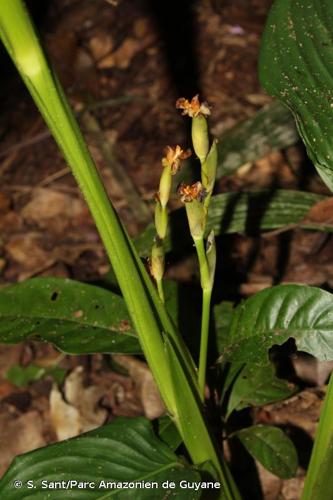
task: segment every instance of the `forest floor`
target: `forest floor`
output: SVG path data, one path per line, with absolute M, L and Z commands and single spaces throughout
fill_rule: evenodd
M 254 114 L 272 100 L 260 87 L 257 72 L 260 39 L 271 0 L 203 0 L 182 2 L 145 0 L 57 0 L 52 2 L 40 2 L 42 7 L 36 14 L 36 21 L 49 56 L 65 88 L 104 180 L 109 194 L 131 235 L 135 236 L 152 219 L 154 195 L 158 184 L 164 147 L 175 143 L 189 147 L 188 123 L 174 107 L 177 97 L 191 97 L 198 92 L 212 107 L 210 123 L 213 135 L 217 136 Z M 0 286 L 39 276 L 56 276 L 91 282 L 101 281 L 110 268 L 87 208 L 70 173 L 32 102 L 2 51 L 3 77 L 0 88 L 1 112 L 0 121 Z M 108 356 L 64 356 L 49 345 L 28 342 L 16 346 L 0 345 L 0 433 L 2 437 L 0 460 L 0 476 L 16 455 L 99 426 L 118 415 L 133 416 L 145 414 L 150 418 L 161 415 L 163 408 L 149 371 L 143 362 L 128 356 L 116 356 L 111 363 Z M 294 282 L 333 287 L 332 239 L 318 234 L 297 230 L 286 234 L 264 238 L 236 235 L 227 237 L 228 262 L 237 277 L 237 293 L 240 299 L 275 283 Z M 254 421 L 298 428 L 312 440 L 326 381 L 331 366 L 300 357 L 293 361 L 305 388 L 288 402 L 263 407 L 252 413 Z M 292 189 L 298 187 L 298 168 L 304 158 L 302 147 L 294 146 L 285 151 L 272 153 L 218 182 L 218 191 L 268 188 L 272 185 Z M 298 500 L 308 456 L 302 456 L 297 478 L 284 481 L 258 467 L 264 499 Z M 57 366 L 66 382 L 59 386 L 48 376 L 19 387 L 7 375 L 11 367 L 28 367 L 31 363 L 45 368 Z M 189 283 L 198 281 L 194 256 L 168 269 L 168 276 Z M 309 191 L 327 193 L 316 176 L 309 185 Z M 130 179 L 124 185 L 119 169 Z M 76 396 L 69 402 L 69 393 Z M 281 253 L 284 244 L 289 249 Z

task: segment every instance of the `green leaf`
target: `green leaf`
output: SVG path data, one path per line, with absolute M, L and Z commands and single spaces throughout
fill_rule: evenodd
M 0 483 L 0 497 L 7 500 L 19 500 L 23 499 L 45 500 L 45 498 L 57 500 L 62 497 L 86 500 L 114 498 L 125 499 L 135 498 L 140 499 L 162 498 L 176 493 L 176 498 L 188 499 L 189 489 L 179 489 L 179 481 L 200 481 L 200 475 L 188 466 L 184 465 L 172 451 L 155 436 L 148 420 L 144 418 L 117 418 L 112 423 L 81 436 L 30 452 L 15 459 Z M 51 485 L 55 481 L 72 481 L 81 482 L 87 481 L 94 483 L 94 487 L 62 489 L 43 488 L 44 481 Z M 157 481 L 159 488 L 130 488 L 118 483 L 142 482 L 152 484 Z M 162 483 L 166 481 L 175 481 L 177 489 L 163 488 Z M 191 490 L 191 498 L 200 498 L 201 491 Z M 13 488 L 14 481 L 22 481 L 22 488 Z M 119 486 L 103 487 L 108 482 L 117 482 Z M 30 489 L 26 486 L 28 480 L 33 481 L 34 488 Z
M 30 382 L 38 380 L 42 378 L 45 374 L 45 369 L 32 363 L 25 367 L 18 365 L 13 366 L 6 372 L 6 379 L 10 381 L 14 385 L 18 387 L 22 387 L 27 386 Z
M 306 146 L 309 156 L 315 165 L 320 175 L 329 188 L 333 191 L 333 123 L 332 119 L 333 97 L 333 71 L 332 67 L 333 51 L 333 4 L 331 0 L 276 0 L 269 15 L 262 42 L 259 68 L 261 83 L 268 92 L 281 100 L 293 111 L 299 132 Z
M 258 406 L 282 400 L 287 398 L 294 394 L 297 390 L 294 385 L 290 384 L 283 380 L 276 377 L 273 365 L 270 363 L 259 367 L 250 363 L 245 365 L 237 377 L 231 389 L 227 409 L 227 415 L 230 415 L 233 410 L 240 410 L 249 406 Z
M 299 285 L 282 285 L 265 289 L 246 300 L 235 309 L 230 327 L 226 344 L 220 360 L 225 361 L 263 364 L 267 364 L 268 356 L 268 350 L 274 345 L 281 345 L 290 337 L 294 338 L 298 349 L 311 354 L 321 360 L 333 360 L 333 295 L 318 288 Z
M 218 352 L 222 352 L 224 348 L 232 318 L 234 306 L 234 303 L 230 301 L 223 301 L 219 304 L 215 305 L 213 309 L 215 325 L 216 339 L 216 346 Z
M 242 443 L 253 458 L 257 460 L 269 471 L 283 479 L 287 479 L 295 476 L 298 463 L 297 452 L 292 442 L 285 434 L 282 430 L 272 426 L 261 425 L 259 424 L 234 433 Z
M 5 343 L 14 343 L 29 339 L 49 341 L 64 352 L 75 354 L 102 352 L 141 353 L 138 340 L 129 321 L 128 313 L 123 299 L 108 290 L 66 279 L 50 278 L 35 278 L 0 290 L 0 342 Z
M 38 380 L 46 376 L 51 376 L 57 383 L 61 384 L 66 374 L 66 370 L 56 367 L 45 368 L 32 363 L 27 366 L 23 367 L 19 365 L 14 365 L 7 371 L 6 375 L 6 379 L 10 381 L 14 385 L 18 387 L 25 387 L 31 382 Z
M 27 367 L 23 367 L 19 365 L 14 365 L 7 371 L 6 375 L 6 379 L 10 381 L 14 385 L 18 387 L 25 387 L 31 382 L 39 380 L 47 376 L 51 377 L 59 384 L 63 382 L 66 372 L 67 371 L 58 367 L 45 368 L 31 363 Z
M 290 111 L 283 105 L 279 102 L 275 101 L 266 106 L 262 109 L 246 120 L 236 125 L 222 134 L 219 138 L 218 147 L 218 163 L 217 178 L 234 173 L 236 169 L 249 162 L 252 162 L 266 155 L 272 151 L 286 148 L 298 142 L 299 138 L 293 117 Z
M 212 197 L 207 219 L 206 234 L 213 230 L 216 236 L 220 234 L 227 234 L 240 232 L 250 234 L 255 234 L 263 230 L 280 228 L 286 226 L 300 223 L 301 228 L 333 232 L 332 224 L 319 224 L 307 222 L 301 222 L 311 207 L 318 202 L 329 198 L 328 197 L 300 191 L 278 190 L 273 192 L 264 190 L 245 193 L 238 192 L 221 194 Z M 184 207 L 171 213 L 169 218 L 170 226 L 170 231 L 164 241 L 165 251 L 172 251 L 178 254 L 192 248 L 193 243 L 188 230 L 188 224 Z M 136 240 L 135 244 L 141 256 L 149 256 L 155 232 L 154 224 L 149 224 Z

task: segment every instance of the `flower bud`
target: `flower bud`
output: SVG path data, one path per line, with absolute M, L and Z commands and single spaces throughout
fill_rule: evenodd
M 203 186 L 206 190 L 208 194 L 211 194 L 213 190 L 216 178 L 217 164 L 218 157 L 217 146 L 217 140 L 214 140 L 211 147 L 209 152 L 205 160 L 202 164 L 201 170 L 202 182 Z
M 192 122 L 192 138 L 193 148 L 198 158 L 200 159 L 201 163 L 204 162 L 209 151 L 209 137 L 207 121 L 204 115 L 200 115 L 193 117 Z
M 157 238 L 154 243 L 151 254 L 150 269 L 152 275 L 156 281 L 161 281 L 163 277 L 164 273 L 165 264 L 164 255 L 163 245 L 162 241 Z
M 168 224 L 168 216 L 167 209 L 162 207 L 162 206 L 159 200 L 156 201 L 155 210 L 155 226 L 158 236 L 162 241 L 165 237 L 167 232 Z
M 162 207 L 165 208 L 169 200 L 172 184 L 172 177 L 171 166 L 167 165 L 163 167 L 163 169 L 162 174 L 160 180 L 158 197 Z
M 206 211 L 202 202 L 196 199 L 186 202 L 185 205 L 191 235 L 194 240 L 203 238 L 206 224 Z

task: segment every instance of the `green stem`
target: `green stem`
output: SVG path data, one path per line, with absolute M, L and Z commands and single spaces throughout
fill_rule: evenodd
M 302 496 L 302 500 L 324 499 L 332 497 L 333 479 L 333 425 L 333 374 L 331 374 L 329 383 L 321 412 L 309 466 Z
M 165 302 L 164 292 L 163 285 L 163 280 L 156 280 L 158 292 L 160 298 L 163 303 Z
M 206 255 L 205 247 L 203 238 L 197 238 L 199 239 L 194 239 L 194 241 L 197 253 L 199 263 L 200 273 L 201 285 L 203 289 L 209 288 L 210 284 L 210 276 L 207 258 Z
M 209 333 L 210 311 L 212 290 L 208 289 L 203 290 L 202 299 L 202 312 L 201 333 L 200 344 L 199 367 L 198 378 L 199 386 L 199 390 L 201 394 L 202 399 L 204 399 L 205 385 L 206 376 L 207 358 L 208 345 Z
M 198 379 L 200 395 L 201 399 L 204 400 L 205 383 L 206 377 L 207 356 L 209 332 L 210 313 L 210 309 L 212 290 L 209 268 L 203 238 L 194 240 L 197 252 L 199 262 L 202 291 L 202 317 L 201 324 L 200 347 L 199 364 Z

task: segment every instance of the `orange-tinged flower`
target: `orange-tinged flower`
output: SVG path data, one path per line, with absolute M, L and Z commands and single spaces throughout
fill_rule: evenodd
M 200 115 L 204 116 L 208 116 L 211 114 L 209 106 L 205 101 L 201 103 L 199 99 L 199 95 L 195 95 L 190 101 L 184 98 L 179 98 L 176 102 L 176 108 L 182 110 L 182 115 L 187 115 L 192 118 L 196 117 Z
M 189 150 L 184 151 L 178 144 L 175 148 L 168 146 L 165 149 L 164 153 L 165 155 L 162 160 L 162 164 L 164 167 L 169 166 L 171 170 L 172 175 L 174 175 L 180 170 L 181 161 L 186 159 L 191 156 L 191 151 Z
M 187 203 L 185 202 L 190 202 L 194 200 L 197 200 L 201 202 L 203 201 L 206 195 L 206 192 L 201 183 L 202 182 L 197 182 L 191 185 L 188 185 L 181 183 L 178 188 L 178 192 L 181 196 L 181 201 Z

